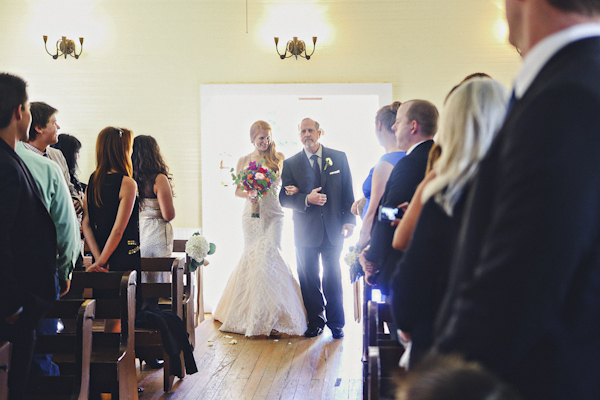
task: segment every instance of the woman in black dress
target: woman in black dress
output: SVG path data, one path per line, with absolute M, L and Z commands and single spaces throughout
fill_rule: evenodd
M 121 128 L 107 127 L 99 133 L 96 145 L 96 158 L 97 166 L 90 178 L 85 197 L 82 226 L 85 238 L 94 258 L 94 262 L 86 271 L 91 272 L 124 271 L 131 270 L 138 270 L 138 282 L 141 262 L 139 248 L 139 224 L 137 190 L 137 185 L 132 176 L 132 166 L 131 157 L 133 141 L 133 135 L 131 131 Z

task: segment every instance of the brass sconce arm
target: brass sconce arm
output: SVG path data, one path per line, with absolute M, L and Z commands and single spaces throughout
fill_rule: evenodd
M 66 59 L 68 54 L 76 59 L 78 59 L 82 52 L 84 38 L 82 37 L 79 38 L 80 44 L 80 50 L 79 54 L 76 53 L 75 42 L 72 40 L 68 39 L 64 36 L 56 42 L 56 54 L 52 54 L 48 51 L 47 46 L 47 42 L 48 36 L 44 34 L 43 38 L 46 52 L 54 59 L 62 56 Z
M 298 60 L 298 56 L 310 60 L 310 58 L 314 53 L 316 46 L 317 37 L 313 37 L 313 49 L 311 53 L 307 55 L 305 42 L 302 40 L 298 40 L 298 37 L 293 37 L 293 39 L 287 42 L 284 53 L 282 54 L 279 52 L 278 47 L 279 38 L 275 37 L 276 50 L 278 54 L 281 59 L 289 58 L 293 56 Z

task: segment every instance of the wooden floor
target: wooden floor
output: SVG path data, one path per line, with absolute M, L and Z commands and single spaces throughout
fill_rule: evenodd
M 143 370 L 138 374 L 140 386 L 146 389 L 140 395 L 140 400 L 161 399 L 236 399 L 288 399 L 362 399 L 362 366 L 361 362 L 362 336 L 361 324 L 348 320 L 344 339 L 334 340 L 327 328 L 323 334 L 316 338 L 293 337 L 269 338 L 247 338 L 241 335 L 219 332 L 220 323 L 207 314 L 207 319 L 196 329 L 196 348 L 194 352 L 199 372 L 176 381 L 171 393 L 164 393 L 162 389 L 162 370 Z

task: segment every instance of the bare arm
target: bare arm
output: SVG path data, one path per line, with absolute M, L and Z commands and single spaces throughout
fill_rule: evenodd
M 435 170 L 433 170 L 428 174 L 427 174 L 416 190 L 407 209 L 395 230 L 392 243 L 392 247 L 397 250 L 405 251 L 410 243 L 413 233 L 423 206 L 422 200 L 421 199 L 424 188 L 436 175 Z
M 381 198 L 385 190 L 386 185 L 394 166 L 387 162 L 379 162 L 375 167 L 372 178 L 371 195 L 369 206 L 365 215 L 362 226 L 358 243 L 358 248 L 361 249 L 367 245 L 371 237 L 371 232 L 373 224 Z
M 168 222 L 174 219 L 176 215 L 173 203 L 173 196 L 170 184 L 168 178 L 163 174 L 158 174 L 155 179 L 154 188 L 154 193 L 156 194 L 163 219 Z
M 100 250 L 94 236 L 93 232 L 91 228 L 89 217 L 88 204 L 87 187 L 86 189 L 85 196 L 83 202 L 83 208 L 82 229 L 87 244 L 94 258 L 94 259 L 98 260 L 100 256 Z

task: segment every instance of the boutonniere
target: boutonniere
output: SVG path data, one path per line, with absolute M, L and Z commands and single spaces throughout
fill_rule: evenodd
M 327 157 L 325 161 L 325 165 L 324 170 L 326 170 L 328 166 L 329 167 L 333 165 L 333 163 L 331 159 L 332 158 Z

